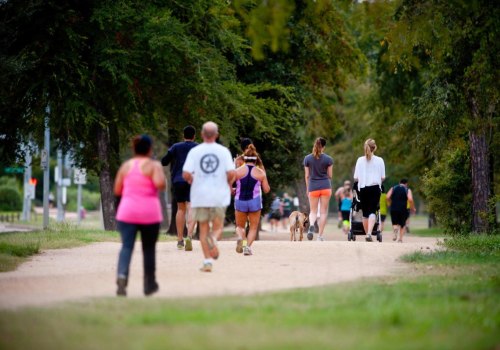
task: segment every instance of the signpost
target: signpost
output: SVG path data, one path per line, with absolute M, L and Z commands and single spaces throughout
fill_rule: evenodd
M 78 226 L 81 222 L 82 216 L 81 204 L 82 198 L 82 185 L 86 184 L 86 169 L 84 168 L 78 169 L 80 168 L 76 168 L 74 171 L 74 183 L 78 185 L 77 200 L 77 210 Z
M 49 159 L 50 143 L 50 131 L 49 124 L 50 106 L 47 105 L 46 110 L 45 124 L 44 139 L 44 148 L 41 153 L 41 167 L 44 171 L 43 182 L 43 229 L 47 229 L 49 225 L 49 203 L 50 169 Z

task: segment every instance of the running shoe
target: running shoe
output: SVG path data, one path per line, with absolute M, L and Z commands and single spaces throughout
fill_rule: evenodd
M 212 272 L 212 264 L 210 263 L 204 263 L 202 267 L 200 269 L 201 272 Z
M 179 250 L 183 250 L 184 248 L 184 242 L 185 241 L 181 240 L 177 242 L 177 249 Z
M 206 240 L 208 245 L 209 253 L 210 257 L 211 257 L 216 260 L 219 256 L 219 250 L 218 250 L 216 241 L 211 234 L 208 234 Z
M 373 235 L 367 235 L 365 239 L 367 240 L 365 241 L 372 242 L 373 241 L 372 236 Z
M 118 297 L 119 296 L 126 296 L 126 293 L 127 279 L 123 277 L 119 277 L 117 280 L 117 284 L 118 288 L 116 293 Z
M 307 236 L 308 240 L 312 240 L 313 238 L 314 230 L 314 226 L 312 225 L 310 225 L 308 231 Z
M 185 251 L 192 251 L 193 249 L 192 245 L 192 241 L 191 237 L 187 236 L 189 237 L 186 237 L 185 242 Z
M 236 251 L 238 253 L 242 253 L 243 251 L 243 241 L 241 238 L 237 240 Z
M 243 246 L 243 253 L 246 257 L 247 256 L 253 255 L 251 248 L 249 246 L 245 246 L 244 248 Z
M 400 239 L 399 238 L 398 243 L 402 243 L 404 242 Z
M 325 241 L 324 237 L 322 236 L 318 236 L 317 239 L 317 241 Z

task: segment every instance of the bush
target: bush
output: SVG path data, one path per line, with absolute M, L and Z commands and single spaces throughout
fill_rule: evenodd
M 82 206 L 87 210 L 98 210 L 100 205 L 100 192 L 91 192 L 86 189 L 82 189 Z M 77 187 L 71 187 L 67 189 L 67 201 L 66 210 L 76 212 L 77 208 Z
M 442 158 L 436 161 L 433 167 L 425 172 L 422 182 L 423 185 L 422 190 L 427 200 L 430 212 L 435 213 L 438 222 L 444 229 L 445 233 L 456 234 L 460 234 L 467 233 L 472 231 L 472 199 L 470 167 L 470 162 L 468 149 L 456 149 L 445 151 Z
M 0 199 L 1 197 L 0 206 L 0 211 L 18 211 L 22 210 L 22 197 L 21 193 L 17 189 L 17 187 L 11 187 L 5 186 L 0 186 Z

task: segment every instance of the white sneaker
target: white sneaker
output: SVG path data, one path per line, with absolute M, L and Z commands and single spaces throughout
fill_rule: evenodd
M 318 236 L 317 239 L 317 241 L 325 241 L 324 237 L 322 236 Z
M 248 246 L 244 246 L 243 249 L 243 253 L 246 257 L 247 256 L 253 255 L 251 248 Z

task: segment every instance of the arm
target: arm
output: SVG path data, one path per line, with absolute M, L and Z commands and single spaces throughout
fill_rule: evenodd
M 386 201 L 388 206 L 390 206 L 391 202 L 391 197 L 393 192 L 393 188 L 391 187 L 386 196 Z
M 184 171 L 183 171 L 182 175 L 185 181 L 189 183 L 190 184 L 192 184 L 193 178 L 192 174 L 190 172 Z
M 414 200 L 412 194 L 412 192 L 409 188 L 408 191 L 407 195 L 410 206 L 410 210 L 414 213 L 416 212 L 416 209 L 414 204 Z
M 153 161 L 153 165 L 152 180 L 155 186 L 158 190 L 164 190 L 166 187 L 166 181 L 161 162 L 155 161 Z
M 122 165 L 118 171 L 115 179 L 114 188 L 114 194 L 117 196 L 121 196 L 122 194 L 123 189 L 124 169 L 124 165 L 126 164 L 122 164 Z
M 268 184 L 267 176 L 264 176 L 263 180 L 261 181 L 262 187 L 263 192 L 265 193 L 269 193 L 271 188 L 270 187 L 269 182 Z
M 331 180 L 332 178 L 333 169 L 333 165 L 330 165 L 327 169 L 327 174 L 329 179 Z
M 308 184 L 310 175 L 309 172 L 309 167 L 304 167 L 305 174 L 305 178 L 306 192 L 308 192 Z
M 227 176 L 227 181 L 230 188 L 235 180 L 235 175 L 236 171 L 235 170 L 231 170 L 226 172 Z
M 166 166 L 170 164 L 170 163 L 173 159 L 173 147 L 171 147 L 168 151 L 166 155 L 161 159 L 161 164 L 162 166 Z

